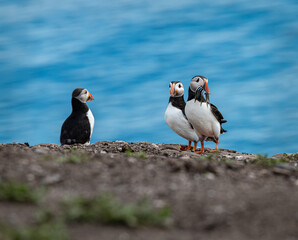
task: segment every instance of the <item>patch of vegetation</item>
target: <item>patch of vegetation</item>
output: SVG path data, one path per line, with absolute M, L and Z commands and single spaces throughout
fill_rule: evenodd
M 41 196 L 43 192 L 43 190 L 35 190 L 31 189 L 28 185 L 21 183 L 13 182 L 1 183 L 0 181 L 0 200 L 29 203 L 37 203 Z
M 74 147 L 70 148 L 69 152 L 70 150 L 70 152 L 74 152 L 78 150 L 78 147 L 76 146 L 72 146 Z
M 62 156 L 58 158 L 58 161 L 64 163 L 81 163 L 86 162 L 90 160 L 89 156 L 86 154 L 80 153 L 78 154 L 74 154 Z
M 224 157 L 220 160 L 219 158 L 218 161 L 221 162 L 228 163 L 235 162 L 233 160 L 225 157 Z
M 279 163 L 284 163 L 289 162 L 286 159 L 282 158 L 281 159 L 275 158 L 271 158 L 266 155 L 264 156 L 260 154 L 258 154 L 257 159 L 256 158 L 255 163 L 266 167 L 270 167 L 274 166 Z
M 218 160 L 219 158 L 219 152 L 217 151 L 218 152 L 208 153 L 208 155 L 202 156 L 199 157 L 199 160 L 210 161 L 214 160 Z
M 285 153 L 283 155 L 283 159 L 285 159 L 291 161 L 296 160 L 297 162 L 298 158 L 298 153 L 293 154 L 289 154 Z
M 69 240 L 69 238 L 66 232 L 65 226 L 62 223 L 58 222 L 48 222 L 50 223 L 37 224 L 39 225 L 29 227 L 15 228 L 5 226 L 2 224 L 0 224 L 0 239 L 9 240 Z
M 130 150 L 126 150 L 125 154 L 128 156 L 133 157 L 139 158 L 143 158 L 143 159 L 147 157 L 146 153 L 144 152 L 133 152 Z
M 160 209 L 153 208 L 151 204 L 146 200 L 142 200 L 135 204 L 126 204 L 117 200 L 110 195 L 106 194 L 91 199 L 87 199 L 79 197 L 65 202 L 65 213 L 66 219 L 71 221 L 92 222 L 98 222 L 108 224 L 118 224 L 127 226 L 131 227 L 144 226 L 166 226 L 170 224 L 171 217 L 170 219 L 171 212 L 168 206 Z

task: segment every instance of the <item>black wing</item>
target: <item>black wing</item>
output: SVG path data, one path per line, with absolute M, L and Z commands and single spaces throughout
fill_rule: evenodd
M 211 107 L 211 110 L 213 114 L 220 124 L 221 126 L 222 124 L 227 122 L 222 115 L 215 105 L 211 104 L 210 103 Z M 221 127 L 221 133 L 228 132 L 222 128 L 222 125 Z
M 61 129 L 60 141 L 62 145 L 65 144 L 74 144 L 79 143 L 84 144 L 90 141 L 90 124 L 88 119 L 86 115 L 70 115 L 66 120 L 63 125 Z

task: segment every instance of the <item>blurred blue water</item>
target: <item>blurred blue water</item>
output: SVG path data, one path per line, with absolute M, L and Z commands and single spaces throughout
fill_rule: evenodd
M 0 8 L 0 142 L 28 142 L 33 145 L 43 142 L 59 143 L 60 127 L 71 111 L 70 102 L 71 93 L 74 88 L 81 87 L 87 88 L 95 98 L 89 105 L 93 112 L 96 120 L 92 142 L 104 140 L 147 141 L 163 143 L 185 143 L 185 141 L 171 131 L 164 121 L 164 113 L 169 98 L 168 83 L 173 80 L 181 80 L 187 89 L 192 76 L 199 74 L 208 77 L 212 101 L 220 110 L 228 121 L 225 127 L 229 132 L 220 138 L 220 147 L 255 153 L 263 153 L 296 152 L 298 137 L 298 83 L 296 79 L 298 74 L 298 27 L 298 2 L 293 0 L 259 0 L 258 2 L 225 0 L 221 1 L 194 0 L 174 1 L 161 0 L 157 2 L 146 0 L 142 1 L 132 0 L 115 1 L 51 0 L 1 0 Z

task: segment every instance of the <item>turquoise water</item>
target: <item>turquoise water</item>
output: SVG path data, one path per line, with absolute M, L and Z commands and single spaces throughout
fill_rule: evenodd
M 174 80 L 181 80 L 186 90 L 192 77 L 198 74 L 208 77 L 212 103 L 216 105 L 228 121 L 224 127 L 229 131 L 220 138 L 220 148 L 231 148 L 245 152 L 274 154 L 281 152 L 297 152 L 298 130 L 298 80 L 298 43 L 298 2 L 290 0 L 233 1 L 229 0 L 217 1 L 194 0 L 174 1 L 161 0 L 157 2 L 146 0 L 142 1 L 130 0 L 123 1 L 35 0 L 22 1 L 12 0 L 1 0 L 0 8 L 0 142 L 27 142 L 37 144 L 42 142 L 59 143 L 60 127 L 71 111 L 70 102 L 71 93 L 74 88 L 81 87 L 87 88 L 95 98 L 89 105 L 95 117 L 95 125 L 92 142 L 104 140 L 147 141 L 163 143 L 187 143 L 168 128 L 163 119 L 169 96 L 168 83 Z M 206 145 L 213 147 L 212 142 Z

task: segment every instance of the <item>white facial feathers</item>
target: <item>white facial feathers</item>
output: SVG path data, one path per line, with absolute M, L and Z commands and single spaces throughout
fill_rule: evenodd
M 88 99 L 89 95 L 89 93 L 87 89 L 83 89 L 80 94 L 76 97 L 74 97 L 83 103 L 86 103 Z

